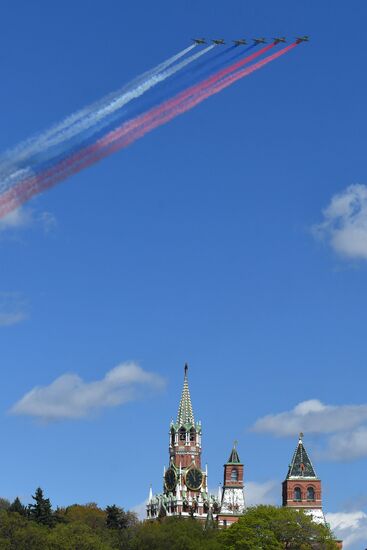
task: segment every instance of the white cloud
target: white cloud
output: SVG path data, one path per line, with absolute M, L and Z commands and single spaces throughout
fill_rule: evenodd
M 19 293 L 13 292 L 0 292 L 0 327 L 10 326 L 21 322 L 26 319 L 27 319 L 28 315 L 26 309 L 25 301 Z
M 37 213 L 32 209 L 28 207 L 21 207 L 11 212 L 0 220 L 0 233 L 6 233 L 29 228 L 35 225 L 41 226 L 46 233 L 47 233 L 54 229 L 57 224 L 55 216 L 51 213 L 46 211 L 39 213 Z
M 135 512 L 140 520 L 142 520 L 146 519 L 147 515 L 146 511 L 146 507 L 148 503 L 148 499 L 145 500 L 145 501 L 135 506 L 130 510 L 134 512 Z
M 262 483 L 258 482 L 248 481 L 245 484 L 245 501 L 247 506 L 255 506 L 261 504 L 277 504 L 279 500 L 280 483 L 274 480 L 270 480 Z
M 278 414 L 268 415 L 256 421 L 253 430 L 260 432 L 269 432 L 279 436 L 288 436 L 295 435 L 301 432 L 320 434 L 325 434 L 349 430 L 358 426 L 367 421 L 367 405 L 346 405 L 338 406 L 326 405 L 316 399 L 312 399 L 300 403 L 290 411 L 283 412 Z
M 27 208 L 18 208 L 7 215 L 3 218 L 0 219 L 0 232 L 11 230 L 19 229 L 27 227 L 31 225 L 33 220 L 32 217 L 32 211 Z
M 324 220 L 313 227 L 314 234 L 325 239 L 336 252 L 346 257 L 358 259 L 367 259 L 367 185 L 355 184 L 349 186 L 342 192 L 333 196 L 329 205 L 323 212 Z
M 276 414 L 271 414 L 256 420 L 252 430 L 259 432 L 265 432 L 282 437 L 293 436 L 301 432 L 309 434 L 324 435 L 328 436 L 322 442 L 320 447 L 315 451 L 319 458 L 338 461 L 346 461 L 355 460 L 367 456 L 367 405 L 343 405 L 337 406 L 327 405 L 316 399 L 312 399 L 300 403 L 291 410 Z
M 83 381 L 77 374 L 64 374 L 47 386 L 34 388 L 20 399 L 9 411 L 13 414 L 18 414 L 36 417 L 44 421 L 54 421 L 64 419 L 76 419 L 86 417 L 103 408 L 114 407 L 135 399 L 139 396 L 139 389 L 144 388 L 148 390 L 160 390 L 164 385 L 164 381 L 159 375 L 145 371 L 139 366 L 132 362 L 119 365 L 108 372 L 103 379 L 90 382 Z
M 346 512 L 330 513 L 326 514 L 326 518 L 332 529 L 336 537 L 343 540 L 343 548 L 346 550 L 360 550 L 367 545 L 367 514 L 362 511 L 355 511 L 351 512 Z
M 328 439 L 326 449 L 320 453 L 320 457 L 334 460 L 349 461 L 361 458 L 367 456 L 367 426 L 361 426 L 354 430 L 347 432 L 339 433 L 332 436 Z

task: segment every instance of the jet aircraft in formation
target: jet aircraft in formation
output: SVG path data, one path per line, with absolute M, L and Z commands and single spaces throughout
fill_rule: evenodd
M 281 43 L 285 43 L 286 42 L 286 38 L 284 37 L 276 37 L 273 39 L 275 44 Z
M 236 39 L 238 40 L 233 40 L 233 43 L 236 45 L 234 46 L 247 45 L 247 41 L 244 39 Z
M 297 37 L 296 38 L 297 43 L 305 42 L 309 42 L 309 36 L 306 35 Z M 272 39 L 274 44 L 283 43 L 287 42 L 285 37 L 276 37 Z M 193 38 L 193 42 L 198 45 L 206 44 L 207 42 L 205 38 Z M 237 46 L 247 45 L 247 41 L 244 39 L 237 39 L 232 42 Z M 263 37 L 258 38 L 254 38 L 253 40 L 255 44 L 265 44 L 267 40 Z M 211 41 L 216 45 L 224 45 L 225 43 L 224 39 L 212 39 Z
M 255 44 L 259 44 L 263 43 L 264 44 L 266 43 L 266 39 L 262 37 L 260 38 L 254 38 L 253 40 Z

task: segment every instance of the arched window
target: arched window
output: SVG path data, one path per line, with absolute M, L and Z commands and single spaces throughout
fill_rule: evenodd
M 315 499 L 315 492 L 313 487 L 308 487 L 307 490 L 307 500 L 312 501 L 316 500 Z
M 233 468 L 231 472 L 231 481 L 238 481 L 238 470 L 235 468 Z
M 179 440 L 181 441 L 185 441 L 186 439 L 186 432 L 184 428 L 180 428 L 179 433 Z
M 302 499 L 301 491 L 300 487 L 295 487 L 294 490 L 294 500 L 297 501 L 301 501 Z
M 171 431 L 171 445 L 174 446 L 175 442 L 175 432 L 173 428 Z
M 190 431 L 190 442 L 194 442 L 195 441 L 195 437 L 196 433 L 194 428 L 193 427 Z

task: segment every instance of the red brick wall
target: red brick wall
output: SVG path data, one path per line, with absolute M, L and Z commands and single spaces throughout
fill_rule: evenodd
M 225 464 L 224 467 L 224 481 L 223 485 L 225 486 L 238 487 L 243 487 L 243 482 L 244 468 L 242 464 L 238 464 L 234 465 L 230 464 Z M 236 469 L 238 474 L 238 478 L 236 482 L 231 479 L 232 474 L 232 470 Z
M 297 507 L 322 508 L 321 480 L 306 480 L 302 479 L 300 480 L 285 480 L 282 487 L 283 489 L 283 506 Z M 313 487 L 315 494 L 315 500 L 311 501 L 307 499 L 307 491 L 308 487 Z M 294 491 L 297 486 L 301 489 L 301 500 L 294 500 Z

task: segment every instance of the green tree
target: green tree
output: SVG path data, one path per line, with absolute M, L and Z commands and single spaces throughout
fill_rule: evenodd
M 29 515 L 30 519 L 38 523 L 49 526 L 54 526 L 54 518 L 51 504 L 49 499 L 44 497 L 42 489 L 40 487 L 36 489 L 35 495 L 32 496 L 32 498 L 35 502 L 29 505 Z
M 282 550 L 286 549 L 299 550 L 333 550 L 337 548 L 331 532 L 326 526 L 314 523 L 310 516 L 292 509 L 261 505 L 253 508 L 249 508 L 239 521 L 220 533 L 220 538 L 223 548 L 230 550 Z
M 130 511 L 126 511 L 122 508 L 115 505 L 111 505 L 106 507 L 106 524 L 109 529 L 126 529 L 134 526 L 138 524 L 138 519 L 135 513 Z
M 9 513 L 5 511 L 0 511 L 0 546 L 1 550 L 41 550 L 48 548 L 46 540 L 47 541 L 48 528 L 30 521 L 16 513 Z
M 105 527 L 106 523 L 106 515 L 105 511 L 98 507 L 97 504 L 92 502 L 84 505 L 74 504 L 70 506 L 63 510 L 65 518 L 68 523 L 79 522 L 84 524 L 94 530 L 102 531 Z M 63 513 L 60 509 L 60 515 Z
M 168 517 L 158 521 L 140 523 L 133 531 L 133 535 L 128 547 L 130 550 L 221 550 L 225 547 L 219 544 L 216 530 L 205 530 L 203 525 L 200 522 L 193 519 L 188 519 Z
M 106 507 L 106 524 L 107 528 L 112 529 L 120 529 L 121 527 L 121 517 L 123 512 L 122 508 L 120 508 L 115 505 L 111 505 Z
M 53 529 L 49 531 L 47 542 L 46 550 L 116 550 L 116 546 L 112 546 L 106 541 L 102 539 L 100 535 L 87 525 L 77 521 L 67 524 L 59 524 Z
M 8 509 L 9 512 L 13 512 L 17 513 L 22 516 L 27 516 L 27 510 L 25 506 L 23 505 L 18 497 L 16 497 L 14 501 L 11 504 Z
M 10 506 L 10 501 L 7 499 L 0 497 L 0 510 L 8 510 Z

